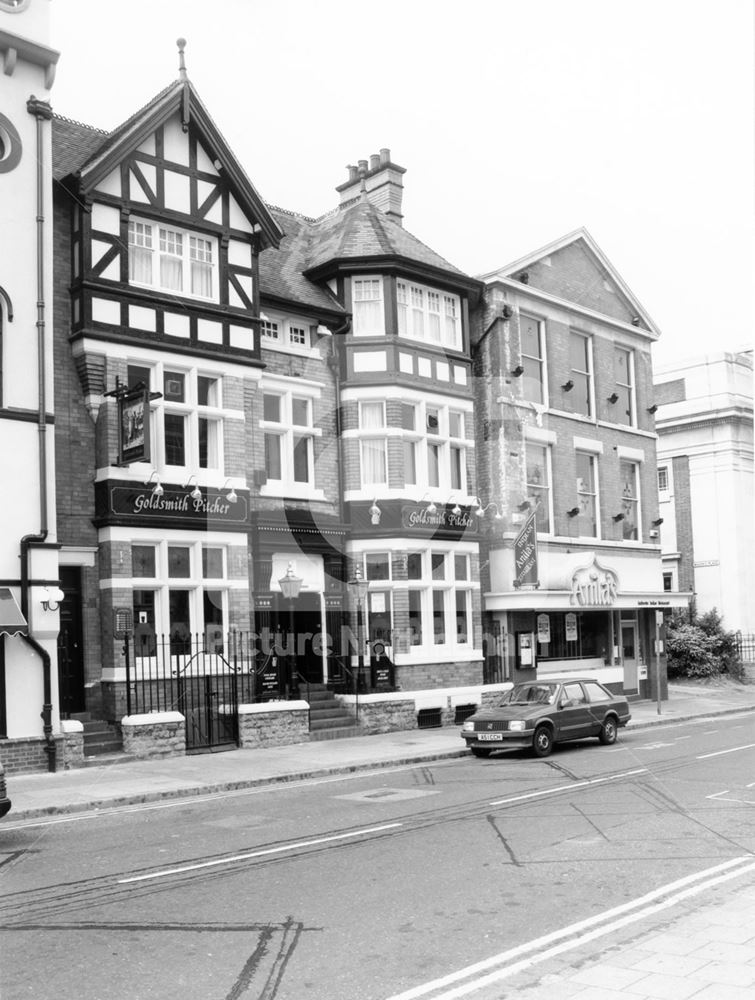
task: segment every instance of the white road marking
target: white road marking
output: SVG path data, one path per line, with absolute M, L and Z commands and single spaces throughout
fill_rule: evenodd
M 648 768 L 642 768 L 619 774 L 576 782 L 566 785 L 561 785 L 555 788 L 548 789 L 524 794 L 490 802 L 489 806 L 495 806 L 533 799 L 579 788 L 588 787 L 607 782 L 648 772 Z
M 413 1000 L 433 994 L 432 1000 L 453 1000 L 500 981 L 539 963 L 582 945 L 672 906 L 715 885 L 755 870 L 753 855 L 747 855 L 729 861 L 670 883 L 632 901 L 501 953 L 445 976 L 392 996 L 387 1000 Z
M 723 797 L 729 795 L 730 790 L 725 790 L 714 794 L 705 797 L 708 799 L 715 799 L 718 801 L 723 801 L 732 802 L 740 804 L 755 804 L 755 801 L 746 799 L 734 797 L 725 798 Z M 752 787 L 751 785 L 746 787 Z
M 635 750 L 653 750 L 663 748 L 670 747 L 674 745 L 673 743 L 667 743 L 660 742 L 656 743 L 647 744 L 632 748 Z
M 718 756 L 753 748 L 755 744 L 746 745 L 735 747 L 728 749 L 696 756 L 696 759 L 705 759 Z
M 401 827 L 402 823 L 396 822 L 368 828 L 364 828 L 346 833 L 333 835 L 279 846 L 272 848 L 240 854 L 210 861 L 176 867 L 148 874 L 119 879 L 116 884 L 126 884 L 140 882 L 192 871 L 197 871 L 234 863 L 240 861 L 263 857 L 327 843 L 334 842 Z
M 691 736 L 680 736 L 675 738 L 677 742 L 679 741 L 692 739 L 691 738 Z

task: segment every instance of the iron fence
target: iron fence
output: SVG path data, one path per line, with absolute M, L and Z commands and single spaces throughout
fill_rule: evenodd
M 755 662 L 755 633 L 744 634 L 740 631 L 736 631 L 735 637 L 739 659 L 744 663 L 751 663 Z

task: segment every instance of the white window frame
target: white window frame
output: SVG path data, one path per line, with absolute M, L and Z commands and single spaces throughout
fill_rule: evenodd
M 591 420 L 595 420 L 594 366 L 592 337 L 578 330 L 569 330 L 569 378 L 573 381 L 573 375 L 586 376 L 587 384 L 587 405 L 588 413 L 584 413 L 580 410 L 573 410 L 575 415 Z M 585 341 L 587 370 L 572 367 L 571 346 L 573 337 Z
M 522 398 L 536 405 L 547 407 L 548 403 L 548 389 L 547 385 L 545 347 L 546 343 L 545 330 L 545 320 L 529 313 L 520 313 L 520 354 L 524 371 L 522 375 Z M 535 356 L 525 352 L 523 340 L 521 333 L 522 323 L 529 322 L 536 325 L 539 355 Z M 527 370 L 527 361 L 538 367 L 538 383 L 540 387 L 540 400 L 534 399 L 526 391 L 528 375 Z
M 423 493 L 427 492 L 433 499 L 445 501 L 451 495 L 466 496 L 468 487 L 467 464 L 467 455 L 474 443 L 465 436 L 465 411 L 451 403 L 436 401 L 411 401 L 415 406 L 415 431 L 402 428 L 404 443 L 414 443 L 416 460 L 416 484 L 410 484 Z M 453 481 L 453 451 L 459 451 L 460 483 L 456 486 Z M 438 458 L 438 485 L 431 482 L 432 453 L 436 447 Z M 430 433 L 428 429 L 428 418 L 431 411 L 438 414 L 438 434 Z M 451 414 L 458 415 L 461 432 L 461 436 L 451 434 Z
M 219 302 L 219 285 L 218 240 L 213 235 L 183 228 L 171 223 L 158 221 L 136 216 L 129 218 L 128 231 L 129 284 L 173 295 L 205 301 Z M 161 264 L 163 260 L 176 261 L 180 264 L 181 277 L 180 288 L 161 280 Z M 196 264 L 209 272 L 211 288 L 210 294 L 206 295 L 192 290 L 193 278 L 193 268 Z M 167 234 L 169 244 L 174 242 L 173 237 L 179 237 L 181 245 L 180 253 L 171 253 L 161 248 L 162 234 Z M 141 280 L 133 276 L 139 267 L 141 259 Z M 210 253 L 210 261 L 201 259 L 204 253 Z M 198 240 L 206 245 L 200 247 L 195 246 Z M 133 238 L 139 233 L 140 242 Z
M 282 316 L 265 312 L 261 317 L 262 321 L 260 325 L 260 347 L 286 353 L 303 355 L 307 357 L 319 356 L 312 346 L 312 323 L 308 320 L 297 317 Z
M 352 328 L 355 336 L 385 336 L 385 329 L 384 283 L 381 275 L 361 275 L 351 279 L 352 305 Z
M 633 474 L 633 497 L 625 497 L 622 487 L 621 512 L 626 514 L 630 504 L 634 512 L 636 520 L 637 539 L 626 538 L 625 533 L 627 521 L 626 515 L 622 523 L 622 539 L 626 541 L 643 542 L 642 521 L 641 484 L 640 464 L 632 459 L 620 458 L 619 463 L 619 470 L 624 464 L 631 466 Z M 622 486 L 622 479 L 620 475 L 620 486 Z
M 635 353 L 633 349 L 622 344 L 617 344 L 614 344 L 614 360 L 617 352 L 621 352 L 627 356 L 627 376 L 630 382 L 624 383 L 619 381 L 616 377 L 614 363 L 614 379 L 617 390 L 621 390 L 628 391 L 629 407 L 629 413 L 626 419 L 613 420 L 612 422 L 631 427 L 636 425 L 635 371 Z M 620 400 L 615 406 L 619 405 Z
M 358 403 L 360 482 L 363 489 L 386 488 L 389 482 L 387 421 L 385 400 L 368 399 Z M 371 425 L 365 419 L 366 407 L 380 408 L 382 417 L 380 425 Z M 375 464 L 375 456 L 382 457 L 382 472 L 378 471 L 378 475 L 368 478 L 368 469 Z M 373 450 L 372 458 L 368 454 L 369 449 Z
M 416 548 L 411 552 L 421 556 L 421 580 L 400 581 L 399 586 L 420 595 L 420 609 L 422 632 L 422 643 L 410 644 L 410 650 L 425 655 L 435 652 L 467 652 L 474 647 L 473 590 L 471 554 L 448 547 L 432 545 L 422 549 Z M 467 629 L 467 639 L 460 642 L 457 638 L 457 594 L 464 594 Z M 441 639 L 435 631 L 436 594 L 440 596 L 444 626 Z M 457 579 L 455 573 L 455 560 L 457 556 L 465 559 L 467 570 L 465 579 Z M 440 576 L 433 571 L 433 557 L 443 556 L 443 572 Z
M 668 501 L 672 495 L 672 471 L 671 462 L 658 465 L 657 470 L 657 484 L 660 501 Z M 665 487 L 661 487 L 661 472 L 665 473 L 666 482 Z
M 136 546 L 154 549 L 155 555 L 155 577 L 131 577 L 132 591 L 146 591 L 155 593 L 155 616 L 154 629 L 157 637 L 169 638 L 171 629 L 170 614 L 170 590 L 189 590 L 189 631 L 192 636 L 206 636 L 208 626 L 204 618 L 204 595 L 206 591 L 217 591 L 221 593 L 222 603 L 222 626 L 211 624 L 213 631 L 220 626 L 224 637 L 229 631 L 229 601 L 228 596 L 231 584 L 228 578 L 228 554 L 226 545 L 195 538 L 190 539 L 177 536 L 161 540 L 134 537 L 130 543 L 132 549 Z M 169 551 L 174 548 L 185 548 L 189 550 L 189 575 L 185 577 L 170 577 L 169 572 Z M 222 554 L 223 573 L 221 577 L 205 577 L 203 573 L 203 549 L 219 549 Z M 138 645 L 135 651 L 138 656 Z
M 404 279 L 397 279 L 396 287 L 397 303 L 397 336 L 444 347 L 458 351 L 462 350 L 461 301 L 459 296 L 440 289 Z
M 225 463 L 224 448 L 224 419 L 227 414 L 223 406 L 223 380 L 220 374 L 197 367 L 186 367 L 166 361 L 146 362 L 140 359 L 128 359 L 128 366 L 150 370 L 150 389 L 161 393 L 161 397 L 150 401 L 150 444 L 153 468 L 163 477 L 186 480 L 187 472 L 196 475 L 199 484 L 216 482 L 222 475 Z M 164 419 L 166 415 L 181 416 L 184 422 L 184 464 L 168 464 Z M 184 401 L 166 399 L 164 393 L 165 379 L 172 373 L 183 376 Z M 200 423 L 204 419 L 213 427 L 213 441 L 208 447 L 208 465 L 200 466 Z M 216 395 L 215 402 L 199 405 L 199 382 L 201 378 L 213 379 Z
M 538 533 L 550 535 L 554 533 L 553 490 L 552 467 L 552 445 L 546 441 L 525 439 L 525 474 L 527 497 L 531 505 L 531 509 L 535 507 L 535 501 L 540 501 L 539 509 L 543 510 L 548 520 L 548 530 L 543 532 L 538 523 Z M 544 454 L 544 462 L 546 481 L 545 487 L 530 483 L 528 471 L 528 452 L 534 449 L 542 450 Z M 524 513 L 525 518 L 529 516 L 529 511 Z M 545 505 L 542 501 L 545 496 Z
M 286 380 L 263 380 L 260 388 L 262 413 L 259 424 L 263 437 L 272 436 L 280 440 L 281 475 L 279 479 L 268 477 L 266 482 L 260 489 L 261 495 L 324 498 L 324 493 L 316 487 L 316 473 L 314 440 L 322 435 L 322 428 L 315 426 L 315 404 L 320 395 L 319 389 L 297 380 L 295 386 Z M 306 481 L 295 481 L 295 449 L 298 441 L 303 441 L 306 451 L 308 476 Z M 266 395 L 278 397 L 280 401 L 280 420 L 276 421 L 264 419 L 264 399 Z M 308 424 L 294 424 L 294 401 L 305 401 L 307 405 Z
M 595 532 L 582 533 L 583 516 L 581 512 L 577 517 L 577 523 L 579 530 L 579 537 L 601 539 L 601 522 L 599 476 L 598 454 L 588 451 L 580 450 L 575 453 L 581 455 L 589 460 L 592 472 L 593 490 L 579 489 L 580 476 L 577 477 L 577 504 L 581 509 L 582 496 L 593 496 L 595 512 Z

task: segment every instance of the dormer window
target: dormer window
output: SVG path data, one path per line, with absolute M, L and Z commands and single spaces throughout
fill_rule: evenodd
M 133 218 L 129 223 L 129 281 L 134 284 L 205 300 L 217 300 L 217 240 L 183 230 Z

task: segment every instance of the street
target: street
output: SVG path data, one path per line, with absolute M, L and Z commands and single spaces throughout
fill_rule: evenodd
M 2 899 L 0 907 L 0 993 L 4 999 L 34 998 L 241 1000 L 382 1000 L 451 997 L 454 981 L 485 1000 L 503 995 L 496 981 L 477 990 L 484 977 L 561 940 L 561 931 L 577 927 L 602 933 L 619 919 L 638 919 L 662 897 L 701 881 L 731 877 L 752 862 L 755 743 L 751 717 L 743 715 L 622 733 L 616 746 L 602 747 L 594 740 L 563 746 L 541 761 L 518 751 L 484 760 L 467 757 L 426 766 L 417 765 L 177 801 L 14 824 L 11 817 L 0 828 Z

